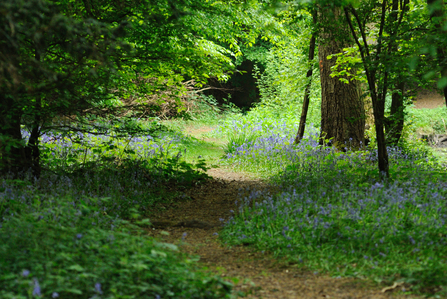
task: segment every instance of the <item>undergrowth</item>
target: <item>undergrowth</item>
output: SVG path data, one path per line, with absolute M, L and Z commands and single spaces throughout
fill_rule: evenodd
M 287 257 L 299 267 L 327 272 L 335 276 L 349 276 L 372 279 L 377 282 L 403 282 L 411 291 L 446 294 L 447 290 L 447 203 L 445 199 L 447 195 L 446 174 L 427 146 L 416 142 L 404 142 L 402 146 L 389 148 L 391 179 L 383 180 L 377 169 L 377 150 L 370 148 L 354 152 L 338 152 L 331 148 L 318 145 L 318 132 L 314 130 L 298 145 L 293 145 L 294 133 L 285 124 L 266 130 L 255 138 L 237 144 L 229 144 L 226 162 L 240 170 L 261 172 L 264 177 L 268 177 L 280 192 L 255 191 L 239 200 L 239 211 L 227 223 L 220 236 L 225 243 L 251 245 L 262 251 L 269 251 L 278 256 Z M 252 130 L 244 132 L 245 127 L 240 124 L 241 135 L 251 134 Z
M 35 201 L 33 212 L 23 211 L 18 215 L 3 219 L 0 234 L 0 266 L 2 270 L 1 277 L 0 298 L 32 298 L 36 297 L 53 298 L 223 298 L 232 287 L 217 277 L 210 277 L 195 271 L 194 261 L 178 252 L 176 246 L 158 242 L 143 236 L 139 228 L 124 221 L 118 221 L 104 214 L 97 208 L 84 202 L 77 204 L 70 198 L 60 197 L 41 202 Z M 114 223 L 115 227 L 110 228 L 110 223 Z
M 198 158 L 193 162 L 184 160 L 185 149 L 182 145 L 189 142 L 189 138 L 165 128 L 135 121 L 125 124 L 126 128 L 106 128 L 102 131 L 91 127 L 88 133 L 81 133 L 77 130 L 57 131 L 48 132 L 41 137 L 41 147 L 43 170 L 40 177 L 35 177 L 30 173 L 14 176 L 3 176 L 0 181 L 0 298 L 7 298 L 225 298 L 230 296 L 232 286 L 221 279 L 204 273 L 195 266 L 195 260 L 178 252 L 176 246 L 158 242 L 144 235 L 141 228 L 150 224 L 149 218 L 161 203 L 165 204 L 187 198 L 183 190 L 208 178 L 205 172 L 207 167 L 203 159 Z

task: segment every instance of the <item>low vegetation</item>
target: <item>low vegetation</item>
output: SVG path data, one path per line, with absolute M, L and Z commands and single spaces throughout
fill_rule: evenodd
M 446 15 L 444 1 L 244 1 L 160 0 L 92 1 L 4 0 L 0 2 L 0 148 L 0 298 L 231 298 L 232 284 L 197 267 L 194 258 L 181 254 L 174 245 L 162 243 L 143 234 L 154 214 L 176 202 L 189 199 L 185 190 L 209 178 L 206 172 L 210 166 L 223 165 L 259 176 L 272 184 L 270 191 L 254 191 L 238 200 L 239 208 L 219 234 L 223 242 L 229 245 L 243 244 L 287 258 L 298 267 L 337 276 L 359 277 L 379 282 L 402 283 L 408 291 L 447 297 L 447 191 L 444 152 L 435 153 L 423 140 L 423 135 L 447 133 L 446 107 L 421 111 L 411 108 L 411 97 L 422 88 L 436 88 L 447 97 Z M 306 133 L 298 145 L 293 143 L 302 109 L 304 92 L 310 100 L 306 121 Z M 360 95 L 371 99 L 374 119 L 369 114 L 368 144 L 363 144 L 364 118 Z M 186 127 L 202 130 L 201 139 L 189 136 Z M 353 86 L 352 92 L 339 90 L 340 80 Z M 319 127 L 320 123 L 340 129 L 338 133 Z M 360 97 L 344 102 L 349 93 Z M 357 129 L 345 129 L 355 122 Z M 232 102 L 240 104 L 243 114 Z M 213 137 L 218 143 L 206 142 Z M 331 137 L 320 142 L 320 136 Z
M 390 161 L 390 179 L 384 179 L 375 167 L 378 152 L 372 147 L 365 147 L 359 151 L 351 151 L 347 143 L 345 152 L 317 144 L 319 136 L 316 128 L 310 128 L 304 140 L 298 145 L 293 144 L 296 128 L 290 123 L 276 124 L 270 119 L 261 119 L 255 123 L 233 122 L 233 127 L 224 124 L 220 130 L 230 137 L 225 161 L 240 170 L 254 172 L 269 179 L 276 187 L 277 192 L 255 191 L 239 200 L 239 209 L 220 234 L 222 241 L 230 245 L 251 245 L 262 251 L 267 251 L 288 259 L 299 267 L 338 276 L 348 276 L 366 278 L 385 283 L 405 283 L 407 290 L 442 294 L 446 293 L 447 253 L 447 205 L 445 199 L 447 195 L 445 166 L 440 164 L 432 154 L 432 150 L 412 133 L 397 147 L 389 147 Z M 425 111 L 413 112 L 423 116 Z
M 270 193 L 255 190 L 237 201 L 239 208 L 220 233 L 221 240 L 228 245 L 243 244 L 287 258 L 298 267 L 339 276 L 361 277 L 384 283 L 403 282 L 409 291 L 445 295 L 447 264 L 447 234 L 446 177 L 444 166 L 434 157 L 430 148 L 415 137 L 417 122 L 406 128 L 409 133 L 399 147 L 389 148 L 391 179 L 383 180 L 374 164 L 378 156 L 374 147 L 365 147 L 359 151 L 351 151 L 347 143 L 345 153 L 318 144 L 319 128 L 308 127 L 306 137 L 297 145 L 293 144 L 296 125 L 288 115 L 280 119 L 260 117 L 266 108 L 259 108 L 246 114 L 229 113 L 208 136 L 227 141 L 222 149 L 180 132 L 187 125 L 199 128 L 220 114 L 212 115 L 208 105 L 206 112 L 192 115 L 193 120 L 179 120 L 162 124 L 155 121 L 134 121 L 134 134 L 123 136 L 118 128 L 111 128 L 106 132 L 54 131 L 43 136 L 41 146 L 44 171 L 38 179 L 30 173 L 20 178 L 4 177 L 0 185 L 1 245 L 2 286 L 0 292 L 1 298 L 30 298 L 36 296 L 82 298 L 86 297 L 135 298 L 150 296 L 157 298 L 221 298 L 230 296 L 232 285 L 219 278 L 204 274 L 195 265 L 195 259 L 179 253 L 174 245 L 162 243 L 144 236 L 142 228 L 149 225 L 151 215 L 159 205 L 189 199 L 182 191 L 206 178 L 207 162 L 222 164 L 266 178 L 275 186 Z M 415 112 L 425 117 L 423 110 Z
M 69 131 L 49 133 L 43 136 L 41 147 L 44 170 L 38 179 L 30 173 L 17 177 L 3 177 L 0 184 L 0 264 L 1 298 L 32 298 L 41 296 L 48 298 L 223 298 L 230 294 L 232 285 L 219 278 L 199 271 L 195 265 L 195 259 L 181 254 L 175 245 L 161 243 L 145 236 L 142 228 L 150 225 L 149 218 L 159 205 L 188 199 L 182 190 L 207 178 L 204 160 L 197 157 L 189 162 L 183 158 L 187 146 L 201 142 L 158 125 L 154 128 L 154 122 L 139 122 L 150 135 L 119 136 L 113 132 L 98 134 Z

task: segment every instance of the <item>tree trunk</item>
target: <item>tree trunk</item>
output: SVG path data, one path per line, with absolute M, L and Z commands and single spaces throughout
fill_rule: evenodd
M 41 134 L 40 127 L 41 118 L 40 113 L 40 108 L 34 116 L 34 122 L 31 130 L 29 139 L 28 143 L 25 148 L 26 159 L 28 160 L 32 170 L 34 177 L 40 177 L 41 172 L 40 157 L 39 142 L 40 132 Z M 41 101 L 39 99 L 36 104 L 36 107 L 41 105 Z
M 387 88 L 387 79 L 388 75 L 386 71 L 385 72 L 382 86 L 378 87 L 377 72 L 377 67 L 380 63 L 380 56 L 382 48 L 382 40 L 386 17 L 385 16 L 387 5 L 387 1 L 382 1 L 382 10 L 380 23 L 380 27 L 376 44 L 376 51 L 372 57 L 366 35 L 365 27 L 360 21 L 356 10 L 351 6 L 344 7 L 345 19 L 349 26 L 351 34 L 358 47 L 366 75 L 371 99 L 373 106 L 374 123 L 376 128 L 376 134 L 378 153 L 378 164 L 379 170 L 383 177 L 389 177 L 389 162 L 384 131 L 384 115 L 385 99 Z M 355 17 L 355 21 L 361 37 L 362 41 L 358 38 L 357 33 L 351 20 L 350 11 Z
M 26 156 L 24 144 L 23 145 L 20 123 L 21 125 L 21 117 L 22 113 L 20 108 L 14 105 L 14 100 L 6 97 L 2 94 L 0 94 L 0 153 L 1 157 L 0 162 L 0 172 L 4 174 L 9 172 L 16 175 L 20 172 L 27 171 L 31 165 L 30 164 Z
M 391 90 L 392 94 L 392 102 L 390 112 L 390 116 L 387 118 L 385 118 L 385 127 L 387 135 L 387 144 L 393 145 L 397 145 L 401 137 L 404 126 L 405 115 L 404 110 L 404 100 L 405 84 L 402 77 L 398 75 L 397 79 L 393 85 Z M 390 14 L 390 19 L 395 24 L 391 27 L 395 29 L 390 31 L 390 36 L 394 37 L 398 35 L 398 31 L 399 0 L 392 0 L 392 10 Z M 391 52 L 398 53 L 398 46 L 395 41 L 391 40 L 390 43 L 388 53 L 391 54 Z M 401 7 L 402 10 L 407 9 L 406 2 L 403 7 Z
M 386 144 L 386 140 L 384 130 L 384 119 L 385 121 L 384 113 L 385 99 L 383 94 L 377 95 L 375 87 L 375 82 L 377 82 L 374 74 L 373 73 L 368 81 L 373 107 L 374 121 L 376 129 L 376 136 L 378 155 L 378 164 L 380 173 L 385 177 L 389 177 L 389 161 Z
M 385 121 L 385 126 L 387 134 L 387 144 L 393 145 L 397 145 L 401 137 L 404 126 L 405 113 L 404 112 L 404 89 L 405 83 L 401 82 L 393 89 L 392 98 L 392 102 L 391 106 L 390 115 Z
M 305 90 L 303 103 L 298 132 L 295 139 L 295 144 L 298 144 L 304 135 L 307 116 L 310 99 L 310 91 L 312 80 L 313 70 L 313 66 L 312 62 L 314 59 L 314 55 L 316 42 L 316 38 L 315 34 L 313 34 L 310 41 L 309 50 L 309 63 L 311 64 L 307 73 L 306 77 L 308 81 Z
M 333 138 L 331 143 L 341 149 L 358 148 L 364 143 L 365 117 L 364 112 L 364 106 L 361 100 L 358 89 L 358 83 L 347 78 L 350 83 L 345 83 L 339 80 L 339 77 L 331 77 L 331 67 L 335 65 L 336 61 L 336 57 L 328 58 L 329 55 L 343 52 L 343 48 L 350 46 L 350 41 L 346 39 L 349 34 L 347 27 L 340 15 L 340 8 L 333 7 L 330 11 L 324 10 L 322 14 L 322 19 L 323 28 L 320 36 L 319 49 L 320 73 L 322 100 L 321 105 L 321 143 L 328 139 Z

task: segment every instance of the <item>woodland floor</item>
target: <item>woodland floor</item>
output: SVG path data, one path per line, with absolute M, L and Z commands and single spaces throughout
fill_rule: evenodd
M 208 170 L 209 175 L 214 177 L 203 184 L 193 187 L 185 192 L 192 199 L 177 203 L 151 219 L 155 226 L 147 229 L 149 235 L 159 237 L 162 241 L 179 245 L 180 250 L 200 257 L 199 263 L 213 273 L 227 278 L 234 283 L 236 278 L 235 291 L 241 295 L 245 294 L 246 298 L 398 298 L 419 298 L 416 296 L 399 294 L 403 286 L 395 286 L 384 292 L 385 286 L 378 286 L 368 281 L 350 278 L 336 278 L 301 269 L 282 260 L 275 259 L 271 254 L 258 252 L 247 246 L 226 247 L 219 240 L 217 234 L 222 226 L 221 218 L 226 220 L 232 215 L 230 210 L 237 210 L 235 203 L 240 193 L 250 189 L 269 188 L 264 182 L 258 179 L 254 179 L 247 175 L 233 172 L 228 169 L 217 168 Z
M 416 100 L 414 103 L 416 109 L 425 108 L 436 108 L 441 106 L 445 106 L 445 101 L 443 96 L 437 92 L 433 91 L 422 91 L 417 95 Z
M 224 168 L 213 168 L 207 172 L 212 178 L 201 184 L 190 189 L 185 192 L 191 200 L 176 203 L 150 219 L 156 225 L 147 229 L 148 235 L 154 236 L 165 242 L 177 244 L 182 251 L 200 257 L 199 263 L 212 273 L 225 277 L 235 284 L 235 293 L 248 298 L 345 298 L 423 298 L 415 295 L 407 295 L 402 293 L 403 285 L 388 286 L 375 284 L 370 281 L 353 278 L 338 278 L 302 269 L 284 260 L 276 259 L 270 253 L 262 253 L 248 246 L 226 246 L 218 239 L 218 233 L 224 223 L 218 219 L 228 220 L 232 214 L 230 210 L 238 211 L 235 202 L 239 197 L 241 193 L 249 190 L 270 188 L 266 183 L 247 174 L 234 172 L 230 169 Z M 435 93 L 419 94 L 414 108 L 435 108 L 446 104 L 443 97 Z M 188 128 L 185 133 L 198 137 L 212 128 Z

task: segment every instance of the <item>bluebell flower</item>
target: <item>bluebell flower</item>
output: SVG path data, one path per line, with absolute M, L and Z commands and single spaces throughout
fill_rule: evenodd
M 32 295 L 35 296 L 41 296 L 41 289 L 38 281 L 35 277 L 33 280 L 33 283 L 34 285 Z
M 103 293 L 101 289 L 101 283 L 97 282 L 96 284 L 95 282 L 95 291 L 100 294 L 101 294 Z

